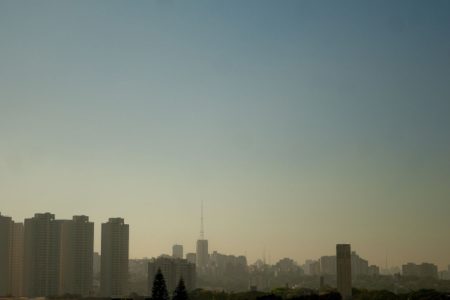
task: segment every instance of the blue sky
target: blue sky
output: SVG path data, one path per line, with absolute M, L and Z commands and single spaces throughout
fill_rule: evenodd
M 153 256 L 168 251 L 174 242 L 183 243 L 189 252 L 198 236 L 200 200 L 205 201 L 206 229 L 212 248 L 226 253 L 247 254 L 251 260 L 261 257 L 264 246 L 274 259 L 289 256 L 300 261 L 333 252 L 335 242 L 348 242 L 372 263 L 383 264 L 387 251 L 393 264 L 428 260 L 443 266 L 450 263 L 449 218 L 450 198 L 450 22 L 448 1 L 142 1 L 42 1 L 38 2 L 4 1 L 0 3 L 0 190 L 1 211 L 19 220 L 41 211 L 51 211 L 63 219 L 84 212 L 98 224 L 112 216 L 124 216 L 131 226 L 131 256 Z

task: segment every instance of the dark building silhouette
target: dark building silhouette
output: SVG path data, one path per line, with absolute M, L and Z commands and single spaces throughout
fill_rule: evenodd
M 204 236 L 203 207 L 203 203 L 202 201 L 201 210 L 201 221 L 200 238 L 197 242 L 196 247 L 196 266 L 199 272 L 204 272 L 207 270 L 209 258 L 208 241 L 209 240 L 206 240 Z
M 11 269 L 11 294 L 16 297 L 23 296 L 23 280 L 24 258 L 24 224 L 13 222 L 13 235 L 11 261 L 12 264 Z
M 30 297 L 39 297 L 57 295 L 59 291 L 60 273 L 60 242 L 59 225 L 53 214 L 47 213 L 38 213 L 32 218 L 25 219 L 24 232 L 24 295 Z
M 12 276 L 12 254 L 13 232 L 13 222 L 11 217 L 4 216 L 0 215 L 0 296 L 5 296 L 11 294 Z
M 101 295 L 106 297 L 117 296 L 123 296 L 128 294 L 128 270 L 129 248 L 129 225 L 124 223 L 124 219 L 120 218 L 110 218 L 108 222 L 102 224 L 101 241 L 101 280 L 100 285 Z
M 350 244 L 337 244 L 336 247 L 337 269 L 337 288 L 342 297 L 343 300 L 350 299 L 352 295 L 352 277 L 351 252 L 351 248 Z
M 89 295 L 92 290 L 93 280 L 93 253 L 94 231 L 94 225 L 87 216 L 74 216 L 72 220 L 58 220 L 60 233 L 60 283 L 59 294 L 74 294 L 84 296 Z

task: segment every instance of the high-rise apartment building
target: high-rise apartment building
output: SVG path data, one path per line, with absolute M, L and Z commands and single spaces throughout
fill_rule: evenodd
M 94 252 L 93 257 L 93 273 L 94 277 L 98 276 L 100 275 L 101 267 L 101 257 L 99 253 L 98 252 Z
M 320 259 L 320 273 L 323 275 L 336 275 L 336 256 L 322 256 Z
M 11 285 L 12 281 L 11 279 L 12 255 L 13 233 L 13 222 L 11 217 L 4 216 L 0 215 L 0 296 L 5 296 L 11 294 Z
M 23 296 L 23 279 L 24 257 L 24 227 L 23 223 L 14 223 L 13 226 L 12 256 L 11 257 L 11 294 L 16 297 Z
M 360 257 L 357 253 L 353 251 L 351 255 L 352 273 L 353 278 L 355 278 L 361 275 L 368 275 L 369 273 L 369 266 L 368 261 Z
M 128 270 L 129 248 L 129 225 L 124 223 L 124 219 L 120 218 L 110 218 L 108 222 L 102 224 L 101 241 L 101 277 L 100 288 L 102 296 L 122 296 L 128 294 Z
M 174 258 L 167 256 L 162 256 L 155 259 L 148 263 L 148 276 L 147 274 L 148 281 L 149 295 L 152 291 L 154 278 L 159 268 L 164 276 L 168 292 L 172 294 L 178 284 L 179 280 L 182 278 L 188 291 L 195 289 L 196 283 L 196 269 L 195 264 L 193 264 L 184 259 Z
M 183 246 L 181 245 L 175 244 L 177 245 L 173 245 L 172 250 L 172 257 L 177 258 L 178 258 L 182 259 L 183 257 Z
M 338 291 L 341 295 L 343 300 L 350 299 L 352 295 L 352 277 L 351 270 L 352 272 L 351 257 L 351 246 L 348 244 L 337 244 L 336 247 L 337 274 L 337 287 Z
M 58 220 L 60 239 L 60 277 L 59 294 L 64 294 L 68 293 L 85 296 L 90 294 L 92 290 L 93 278 L 93 252 L 94 230 L 94 224 L 89 221 L 89 217 L 85 216 L 74 216 L 72 220 Z
M 59 291 L 60 259 L 60 250 L 59 227 L 54 215 L 49 213 L 39 213 L 31 218 L 25 219 L 24 230 L 24 295 L 30 297 L 40 297 L 44 296 L 57 295 Z

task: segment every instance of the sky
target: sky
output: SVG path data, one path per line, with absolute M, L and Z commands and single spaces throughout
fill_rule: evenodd
M 204 202 L 205 235 L 213 252 L 248 256 L 250 264 L 265 254 L 272 263 L 286 256 L 300 262 L 335 253 L 335 243 L 351 243 L 353 249 L 372 264 L 393 266 L 409 262 L 434 262 L 442 269 L 450 264 L 450 18 L 448 1 L 170 1 L 0 1 L 0 211 L 18 222 L 38 212 L 51 212 L 62 220 L 83 213 L 95 222 L 95 249 L 100 251 L 100 224 L 111 217 L 123 217 L 130 226 L 130 257 L 151 257 L 170 252 L 174 243 L 184 244 L 185 252 L 193 252 L 200 232 L 200 203 Z

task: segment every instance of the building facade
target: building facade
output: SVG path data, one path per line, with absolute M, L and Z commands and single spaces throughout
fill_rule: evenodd
M 94 231 L 94 225 L 87 216 L 74 216 L 72 220 L 58 220 L 59 225 L 60 243 L 60 277 L 59 294 L 73 294 L 83 296 L 90 295 L 92 291 L 93 279 L 93 253 Z
M 11 294 L 12 274 L 11 270 L 12 264 L 12 255 L 13 233 L 13 222 L 11 217 L 4 216 L 0 215 L 0 296 L 6 296 Z
M 100 289 L 102 296 L 110 297 L 113 296 L 122 296 L 128 294 L 128 270 L 129 248 L 129 225 L 124 223 L 124 219 L 120 218 L 110 218 L 108 222 L 102 224 L 101 241 L 101 272 Z
M 336 274 L 337 267 L 336 264 L 336 256 L 322 256 L 319 261 L 320 261 L 320 273 L 323 275 L 331 275 L 335 276 Z
M 25 219 L 24 226 L 24 295 L 30 297 L 40 297 L 58 295 L 59 291 L 60 273 L 60 250 L 59 227 L 54 215 L 49 213 L 39 213 L 31 218 Z
M 426 278 L 433 278 L 437 279 L 438 277 L 438 269 L 436 265 L 429 263 L 423 263 L 419 265 L 414 263 L 408 263 L 402 266 L 402 272 L 403 276 L 408 276 Z
M 23 296 L 23 279 L 24 257 L 24 223 L 15 223 L 14 221 L 13 228 L 12 255 L 11 261 L 12 265 L 11 280 L 11 295 L 18 297 Z
M 196 264 L 196 253 L 187 253 L 186 256 L 186 260 L 191 263 Z
M 343 300 L 351 299 L 352 293 L 352 276 L 351 253 L 351 248 L 350 244 L 337 244 L 336 247 L 337 276 L 337 287 L 338 291 L 341 295 Z
M 351 255 L 352 273 L 353 278 L 355 278 L 362 275 L 368 275 L 369 273 L 369 266 L 368 261 L 360 257 L 357 253 L 353 251 Z
M 183 246 L 181 245 L 175 244 L 177 245 L 173 245 L 172 250 L 172 257 L 177 258 L 178 258 L 182 259 L 183 257 Z
M 208 240 L 204 239 L 199 239 L 198 241 L 197 239 L 196 258 L 196 265 L 199 272 L 203 272 L 206 271 L 208 264 L 209 259 Z

